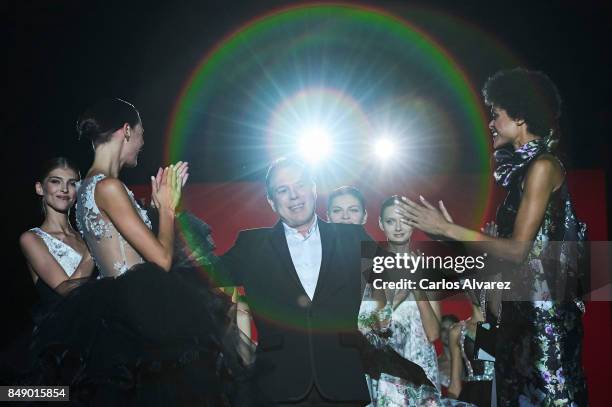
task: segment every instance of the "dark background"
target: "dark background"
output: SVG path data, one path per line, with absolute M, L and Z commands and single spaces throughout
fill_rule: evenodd
M 256 17 L 283 6 L 304 4 L 299 2 L 242 1 L 224 2 L 196 1 L 169 2 L 141 1 L 58 1 L 19 1 L 15 11 L 16 45 L 16 75 L 8 78 L 9 86 L 15 86 L 14 102 L 7 108 L 17 110 L 7 117 L 10 127 L 10 159 L 17 165 L 19 182 L 24 188 L 18 196 L 28 196 L 36 162 L 56 153 L 76 158 L 85 170 L 91 159 L 88 146 L 78 143 L 74 129 L 76 118 L 89 104 L 104 96 L 119 96 L 135 103 L 144 118 L 146 131 L 146 149 L 138 168 L 124 172 L 127 184 L 142 183 L 162 160 L 162 138 L 172 107 L 185 80 L 205 53 L 226 36 Z M 498 1 L 438 1 L 421 2 L 374 2 L 370 4 L 401 17 L 411 18 L 411 10 L 422 6 L 454 16 L 476 26 L 487 36 L 504 45 L 524 66 L 546 72 L 558 86 L 564 100 L 563 125 L 566 160 L 571 168 L 604 168 L 609 160 L 608 135 L 610 131 L 611 93 L 609 41 L 612 37 L 612 6 L 607 1 Z M 478 88 L 491 73 L 500 68 L 508 68 L 507 61 L 483 59 L 478 39 L 451 38 L 441 22 L 417 21 L 418 25 L 447 48 L 462 64 L 471 82 Z M 222 181 L 235 178 L 231 168 L 215 171 L 217 165 L 200 172 L 195 165 L 192 181 Z
M 5 323 L 18 329 L 34 296 L 17 242 L 20 233 L 41 223 L 41 215 L 33 187 L 40 162 L 56 154 L 76 158 L 84 173 L 92 157 L 87 145 L 77 141 L 74 125 L 77 117 L 87 106 L 101 97 L 119 96 L 133 102 L 145 120 L 146 146 L 138 167 L 121 174 L 127 184 L 142 184 L 163 161 L 163 136 L 171 110 L 185 80 L 205 53 L 226 36 L 256 17 L 280 7 L 303 3 L 270 1 L 181 1 L 177 2 L 125 1 L 18 1 L 9 12 L 8 39 L 16 41 L 13 55 L 8 48 L 5 61 L 14 71 L 5 76 L 3 158 L 6 189 L 3 194 L 3 232 L 6 264 L 3 300 L 7 302 Z M 470 23 L 509 49 L 525 67 L 545 71 L 558 86 L 563 98 L 563 149 L 569 169 L 603 169 L 609 175 L 610 137 L 612 133 L 611 72 L 612 1 L 501 1 L 449 0 L 420 2 L 376 2 L 371 4 L 400 16 L 408 16 L 414 7 L 431 7 Z M 478 59 L 479 41 L 463 42 L 445 32 L 443 25 L 433 23 L 424 29 L 459 59 L 471 82 L 479 87 L 491 73 L 506 66 L 502 60 Z M 239 168 L 244 157 L 238 154 L 230 159 L 231 166 L 192 165 L 192 182 L 222 182 L 241 178 Z M 607 202 L 611 199 L 610 182 L 607 178 Z M 469 172 L 474 169 L 466 162 L 464 171 Z M 259 178 L 262 173 L 253 173 L 250 180 Z M 608 210 L 608 235 L 611 220 Z M 219 161 L 227 159 L 217 154 Z M 230 138 L 228 144 L 237 142 Z

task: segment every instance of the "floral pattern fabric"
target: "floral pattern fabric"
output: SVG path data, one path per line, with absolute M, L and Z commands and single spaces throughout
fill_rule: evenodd
M 530 298 L 519 301 L 504 301 L 495 362 L 498 406 L 587 406 L 587 391 L 581 363 L 582 327 L 581 319 L 584 308 L 582 301 L 578 298 L 586 233 L 586 226 L 578 220 L 573 209 L 566 182 L 550 196 L 543 220 L 525 264 L 504 279 L 520 282 L 522 293 L 529 292 Z M 501 237 L 511 238 L 514 223 L 522 197 L 523 180 L 531 162 L 543 154 L 551 152 L 545 140 L 535 140 L 499 160 L 495 176 L 497 182 L 508 190 L 508 195 L 498 210 L 497 221 Z
M 97 174 L 82 181 L 78 187 L 76 209 L 76 220 L 79 231 L 87 244 L 98 269 L 102 277 L 114 277 L 124 274 L 131 266 L 145 262 L 142 258 L 130 245 L 116 229 L 113 223 L 104 219 L 95 201 L 95 189 L 98 183 L 107 177 L 102 174 Z M 131 203 L 139 216 L 150 230 L 152 226 L 146 211 L 140 207 L 136 201 L 132 192 L 124 185 Z
M 377 301 L 372 298 L 372 287 L 368 285 L 365 291 L 358 318 L 358 328 L 370 344 L 380 349 L 388 346 L 404 358 L 420 366 L 433 386 L 424 384 L 416 385 L 405 378 L 397 377 L 383 372 L 377 380 L 366 374 L 366 378 L 372 399 L 371 407 L 436 406 L 474 406 L 470 404 L 442 398 L 439 388 L 438 370 L 436 353 L 433 345 L 427 338 L 422 323 L 417 304 L 412 294 L 394 309 L 388 304 L 381 308 Z M 382 332 L 380 328 L 381 321 L 387 321 L 388 327 Z

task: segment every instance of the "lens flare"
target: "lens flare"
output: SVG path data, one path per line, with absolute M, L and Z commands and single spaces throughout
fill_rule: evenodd
M 325 176 L 324 181 L 336 186 L 356 181 L 377 189 L 370 163 L 373 150 L 394 154 L 384 172 L 396 170 L 401 176 L 455 171 L 457 163 L 469 163 L 483 176 L 478 185 L 473 217 L 478 223 L 488 205 L 491 186 L 487 118 L 477 90 L 471 83 L 462 66 L 441 43 L 421 27 L 428 27 L 428 13 L 420 9 L 411 10 L 410 21 L 380 9 L 352 4 L 317 4 L 291 6 L 257 17 L 223 39 L 202 58 L 186 81 L 176 101 L 166 132 L 166 161 L 182 159 L 200 163 L 203 171 L 221 166 L 229 171 L 236 168 L 239 173 L 228 174 L 228 180 L 260 176 L 271 159 L 295 153 L 303 144 L 308 156 L 319 158 L 317 166 Z M 252 303 L 252 311 L 275 322 L 289 324 L 299 329 L 301 322 L 295 321 L 262 298 Z M 455 27 L 473 37 L 474 28 L 445 15 L 432 22 L 444 21 L 443 27 Z M 374 148 L 379 133 L 373 129 L 390 129 L 393 145 Z M 354 327 L 354 321 L 337 321 L 330 316 L 329 327 L 335 329 L 339 326 Z M 479 32 L 475 38 L 498 51 L 494 42 Z M 303 137 L 314 125 L 316 134 L 327 133 L 327 137 Z M 327 150 L 329 155 L 333 146 L 333 159 L 322 160 Z M 403 159 L 402 154 L 409 154 L 410 160 Z M 451 40 L 462 36 L 448 35 Z
M 299 139 L 299 151 L 305 160 L 311 163 L 316 163 L 328 157 L 332 150 L 332 143 L 331 138 L 328 132 L 325 128 L 318 126 L 314 126 L 305 129 Z
M 383 136 L 376 141 L 374 145 L 374 152 L 377 157 L 382 161 L 386 160 L 392 157 L 396 150 L 396 146 L 390 138 L 386 136 Z

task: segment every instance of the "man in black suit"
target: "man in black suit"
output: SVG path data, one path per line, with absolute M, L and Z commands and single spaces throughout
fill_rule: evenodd
M 357 319 L 362 293 L 361 254 L 361 241 L 371 241 L 361 225 L 342 225 L 326 223 L 315 215 L 316 186 L 307 168 L 299 162 L 281 158 L 271 165 L 266 176 L 267 200 L 280 219 L 274 227 L 241 231 L 234 245 L 221 259 L 222 271 L 236 285 L 243 285 L 258 333 L 255 368 L 255 379 L 258 390 L 271 405 L 319 406 L 363 406 L 370 402 L 358 349 L 359 337 Z

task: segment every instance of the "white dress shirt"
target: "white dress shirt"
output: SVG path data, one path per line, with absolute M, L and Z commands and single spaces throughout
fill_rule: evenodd
M 318 279 L 322 257 L 322 253 L 321 240 L 317 217 L 316 214 L 314 220 L 305 237 L 295 229 L 290 227 L 283 223 L 285 235 L 292 261 L 302 285 L 308 296 L 312 300 L 314 295 Z

